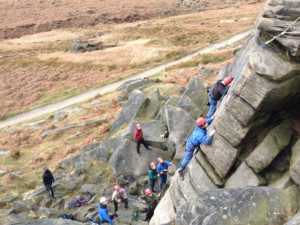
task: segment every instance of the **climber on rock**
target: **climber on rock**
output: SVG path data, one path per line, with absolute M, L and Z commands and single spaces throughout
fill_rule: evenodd
M 222 80 L 218 80 L 215 84 L 211 91 L 210 91 L 208 95 L 210 107 L 208 113 L 207 112 L 207 117 L 208 119 L 212 117 L 215 112 L 216 106 L 217 106 L 217 102 L 221 99 L 223 95 L 225 95 L 228 90 L 228 88 L 231 84 L 233 80 L 233 78 L 231 77 L 227 77 Z
M 42 176 L 43 182 L 46 189 L 49 193 L 49 197 L 50 196 L 54 199 L 55 199 L 54 195 L 54 191 L 53 190 L 52 185 L 54 181 L 54 179 L 53 175 L 50 170 L 46 167 L 44 168 L 44 172 Z
M 206 119 L 202 117 L 201 117 L 197 119 L 195 128 L 193 132 L 189 137 L 186 144 L 184 158 L 182 159 L 180 167 L 178 171 L 180 177 L 183 181 L 183 172 L 186 167 L 192 158 L 195 149 L 201 145 L 199 144 L 210 145 L 211 143 L 216 130 L 211 130 L 207 136 L 207 131 L 206 129 L 208 126 L 212 121 L 212 119 Z
M 128 200 L 126 191 L 118 185 L 117 184 L 114 188 L 114 191 L 112 196 L 112 200 L 114 204 L 115 216 L 117 216 L 118 204 L 120 202 L 124 202 L 124 206 L 127 210 L 129 208 L 128 205 Z
M 140 146 L 142 143 L 147 150 L 151 150 L 151 147 L 149 147 L 145 140 L 143 138 L 143 133 L 142 128 L 140 123 L 137 123 L 135 129 L 134 135 L 134 139 L 137 144 L 136 146 L 137 152 L 139 155 L 140 153 Z
M 162 191 L 167 182 L 168 169 L 172 164 L 172 162 L 167 161 L 160 157 L 157 159 L 158 163 L 157 167 L 157 171 L 159 178 L 159 183 L 160 191 Z
M 159 194 L 157 195 L 153 193 L 150 189 L 146 189 L 145 191 L 145 195 L 141 196 L 140 198 L 144 203 L 148 205 L 145 221 L 151 222 L 150 221 L 151 219 L 154 214 L 154 211 L 158 203 L 158 199 L 160 196 Z
M 156 171 L 156 166 L 154 162 L 152 162 L 149 164 L 148 173 L 148 187 L 153 193 L 155 185 L 155 184 L 157 180 L 158 176 L 157 169 Z
M 99 215 L 100 224 L 106 223 L 113 224 L 114 215 L 108 212 L 107 206 L 108 202 L 109 201 L 105 198 L 107 197 L 101 197 L 98 205 L 98 217 Z

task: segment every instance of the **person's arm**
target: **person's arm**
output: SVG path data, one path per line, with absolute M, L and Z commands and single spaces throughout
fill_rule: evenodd
M 208 119 L 206 117 L 206 120 L 207 124 L 210 125 L 213 121 L 214 117 L 212 117 Z
M 107 209 L 105 209 L 103 215 L 102 215 L 104 220 L 111 224 L 112 224 L 113 221 L 112 220 L 110 217 L 108 212 Z
M 161 174 L 162 170 L 162 166 L 160 164 L 157 166 L 157 170 L 158 174 Z
M 207 135 L 203 135 L 200 139 L 200 143 L 206 145 L 210 145 L 213 139 L 213 136 Z

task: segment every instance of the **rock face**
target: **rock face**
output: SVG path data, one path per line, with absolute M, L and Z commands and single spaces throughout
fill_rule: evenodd
M 201 194 L 196 198 L 188 202 L 180 207 L 177 213 L 176 220 L 176 225 L 192 225 L 196 224 L 215 225 L 238 225 L 242 224 L 255 225 L 263 224 L 274 225 L 280 225 L 287 221 L 290 216 L 294 214 L 297 209 L 297 193 L 284 192 L 277 189 L 262 187 L 258 188 L 252 187 L 247 188 L 233 189 L 227 189 L 211 191 Z
M 68 220 L 64 219 L 37 219 L 39 220 L 34 220 L 26 222 L 20 223 L 16 223 L 13 225 L 81 225 L 85 224 L 77 221 Z
M 237 54 L 236 60 L 219 73 L 219 79 L 230 75 L 235 78 L 227 94 L 221 102 L 213 122 L 210 127 L 216 129 L 212 144 L 200 146 L 202 153 L 197 153 L 187 167 L 184 181 L 177 180 L 177 173 L 172 180 L 171 185 L 155 212 L 150 224 L 154 225 L 163 224 L 194 224 L 212 224 L 216 225 L 235 224 L 284 224 L 295 212 L 297 204 L 291 196 L 281 190 L 298 189 L 293 183 L 300 185 L 299 141 L 296 143 L 297 136 L 293 135 L 294 128 L 288 121 L 300 120 L 291 113 L 293 108 L 300 104 L 300 73 L 299 60 L 300 36 L 296 29 L 300 27 L 300 21 L 294 23 L 287 33 L 278 38 L 278 42 L 273 42 L 261 48 L 262 43 L 281 33 L 292 21 L 298 18 L 299 14 L 300 2 L 292 0 L 268 0 L 251 35 Z M 197 104 L 187 93 L 188 89 L 176 104 L 170 104 L 165 107 L 165 120 L 170 134 L 169 139 L 176 144 L 176 159 L 180 160 L 184 152 L 184 141 L 188 135 L 200 108 L 196 108 Z M 224 185 L 228 188 L 243 187 L 239 189 L 213 190 Z M 200 173 L 202 178 L 206 177 L 203 182 L 190 174 Z M 271 174 L 270 170 L 276 166 L 279 172 Z M 261 186 L 268 185 L 277 189 L 246 186 Z M 280 165 L 279 159 L 284 159 L 285 165 Z M 195 188 L 202 182 L 205 187 Z M 291 145 L 294 145 L 291 153 Z

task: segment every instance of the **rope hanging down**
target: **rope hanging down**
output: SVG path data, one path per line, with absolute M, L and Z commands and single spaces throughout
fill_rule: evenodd
M 235 79 L 241 75 L 241 71 L 244 67 L 248 60 L 251 54 L 265 47 L 272 42 L 277 38 L 285 34 L 292 25 L 297 22 L 300 18 L 300 15 L 298 18 L 291 23 L 289 25 L 286 29 L 279 34 L 267 41 L 257 47 L 252 51 L 248 55 L 248 57 L 246 57 L 239 67 L 239 69 L 237 73 L 236 73 L 234 77 Z M 195 127 L 192 127 L 185 139 L 182 145 L 181 144 L 180 150 L 184 146 L 187 140 L 194 128 Z M 176 172 L 180 166 L 181 162 L 182 162 L 183 158 L 182 158 L 175 169 Z M 165 185 L 163 189 L 159 192 L 159 195 L 166 189 L 167 185 Z M 158 199 L 158 196 L 150 203 L 151 204 L 156 200 Z M 215 116 L 219 110 L 219 107 L 215 113 Z M 203 113 L 204 109 L 203 109 L 200 115 Z M 223 95 L 221 99 L 224 97 Z M 195 150 L 194 155 L 196 152 Z

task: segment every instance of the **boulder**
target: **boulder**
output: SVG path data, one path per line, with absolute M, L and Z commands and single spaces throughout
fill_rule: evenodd
M 164 157 L 166 159 L 170 160 L 174 152 L 168 151 L 163 151 L 156 148 L 152 148 L 152 150 L 146 150 L 142 145 L 140 150 L 141 154 L 137 154 L 136 149 L 136 143 L 129 140 L 124 140 L 122 144 L 118 147 L 109 160 L 109 164 L 113 171 L 117 175 L 129 175 L 137 177 L 147 174 L 148 164 L 155 159 L 160 156 Z
M 9 214 L 7 217 L 8 224 L 21 224 L 23 225 L 28 219 L 29 212 L 20 212 L 22 213 L 13 214 Z
M 71 48 L 70 49 L 75 52 L 81 52 L 94 51 L 100 49 L 100 48 L 101 47 L 96 44 L 85 42 L 84 42 L 77 40 L 73 40 L 71 44 Z
M 64 219 L 39 219 L 37 220 L 33 220 L 20 223 L 16 223 L 13 225 L 82 225 L 85 224 L 77 221 L 68 220 Z
M 187 202 L 179 207 L 176 216 L 176 225 L 196 224 L 215 225 L 225 225 L 229 224 L 234 225 L 246 224 L 251 225 L 258 225 L 265 224 L 280 225 L 287 221 L 288 218 L 296 212 L 298 206 L 297 189 L 286 191 L 265 187 L 244 187 L 246 188 L 226 189 L 213 190 L 201 194 L 196 198 Z
M 217 132 L 213 137 L 213 141 L 211 145 L 201 145 L 201 151 L 205 154 L 207 159 L 209 162 L 214 168 L 216 172 L 220 178 L 224 178 L 228 172 L 235 161 L 237 157 L 240 150 L 239 149 L 234 147 L 228 143 L 226 139 L 222 138 Z
M 225 185 L 225 188 L 239 188 L 249 186 L 261 186 L 266 184 L 266 180 L 259 175 L 254 172 L 244 161 L 227 181 Z
M 80 191 L 81 193 L 85 193 L 90 192 L 88 193 L 96 194 L 101 193 L 101 191 L 102 187 L 98 185 L 92 184 L 85 184 L 81 187 Z
M 293 183 L 290 176 L 289 172 L 286 172 L 284 175 L 270 184 L 269 183 L 269 187 L 281 189 L 283 190 L 293 185 Z
M 183 95 L 180 100 L 176 106 L 183 109 L 188 112 L 191 117 L 196 120 L 202 113 L 198 107 L 195 104 L 187 95 Z
M 168 106 L 166 106 L 165 111 L 166 123 L 168 128 L 169 134 L 169 140 L 170 140 L 175 143 L 176 147 L 176 154 L 175 158 L 177 159 L 181 159 L 184 153 L 184 143 L 189 134 L 191 134 L 194 128 L 195 124 L 195 122 L 193 118 L 184 110 L 178 107 Z
M 286 225 L 296 225 L 300 224 L 300 213 L 295 214 L 292 218 L 289 219 L 287 223 L 283 224 Z
M 31 209 L 31 205 L 28 204 L 28 203 L 21 201 L 15 201 L 12 206 L 12 207 L 9 212 L 9 214 L 16 214 L 24 212 L 29 212 Z
M 129 96 L 128 100 L 125 102 L 122 110 L 115 122 L 113 124 L 111 130 L 113 132 L 117 130 L 124 125 L 132 120 L 137 114 L 141 109 L 144 105 L 145 108 L 145 106 L 149 100 L 145 94 L 138 90 L 134 90 Z
M 161 102 L 163 99 L 160 93 L 159 89 L 155 88 L 152 93 L 152 98 L 154 101 Z
M 60 214 L 60 212 L 54 209 L 42 207 L 41 206 L 37 212 L 38 215 L 40 219 L 43 218 L 57 218 Z
M 138 195 L 139 193 L 138 188 L 138 184 L 136 181 L 132 183 L 129 185 L 129 194 L 134 195 Z
M 260 172 L 270 164 L 273 160 L 290 142 L 291 137 L 293 132 L 290 123 L 287 121 L 283 121 L 283 122 L 271 130 L 264 139 L 254 150 L 246 159 L 246 163 L 256 172 L 258 173 Z
M 17 199 L 17 196 L 15 195 L 7 194 L 5 195 L 1 198 L 0 203 L 5 205 L 12 202 Z
M 118 146 L 122 144 L 123 140 L 123 138 L 118 136 L 116 137 L 102 141 L 100 143 L 99 147 L 102 148 L 106 149 L 108 152 L 110 156 L 118 147 Z
M 150 146 L 158 148 L 165 150 L 167 150 L 167 139 L 166 139 L 160 136 L 165 132 L 167 128 L 159 121 L 155 120 L 151 120 L 151 121 L 144 122 L 140 122 L 142 126 L 143 132 L 143 136 Z M 131 122 L 127 130 L 124 134 L 124 138 L 134 141 L 134 133 L 135 127 L 137 122 L 133 121 L 134 122 Z
M 120 91 L 127 95 L 128 95 L 133 91 L 137 89 L 140 89 L 149 85 L 152 84 L 160 82 L 158 79 L 153 79 L 145 78 L 143 79 L 137 79 L 128 81 L 124 83 L 117 88 L 117 91 Z
M 294 145 L 292 149 L 292 157 L 290 163 L 290 175 L 292 179 L 296 184 L 300 186 L 300 139 L 298 139 L 296 143 Z

